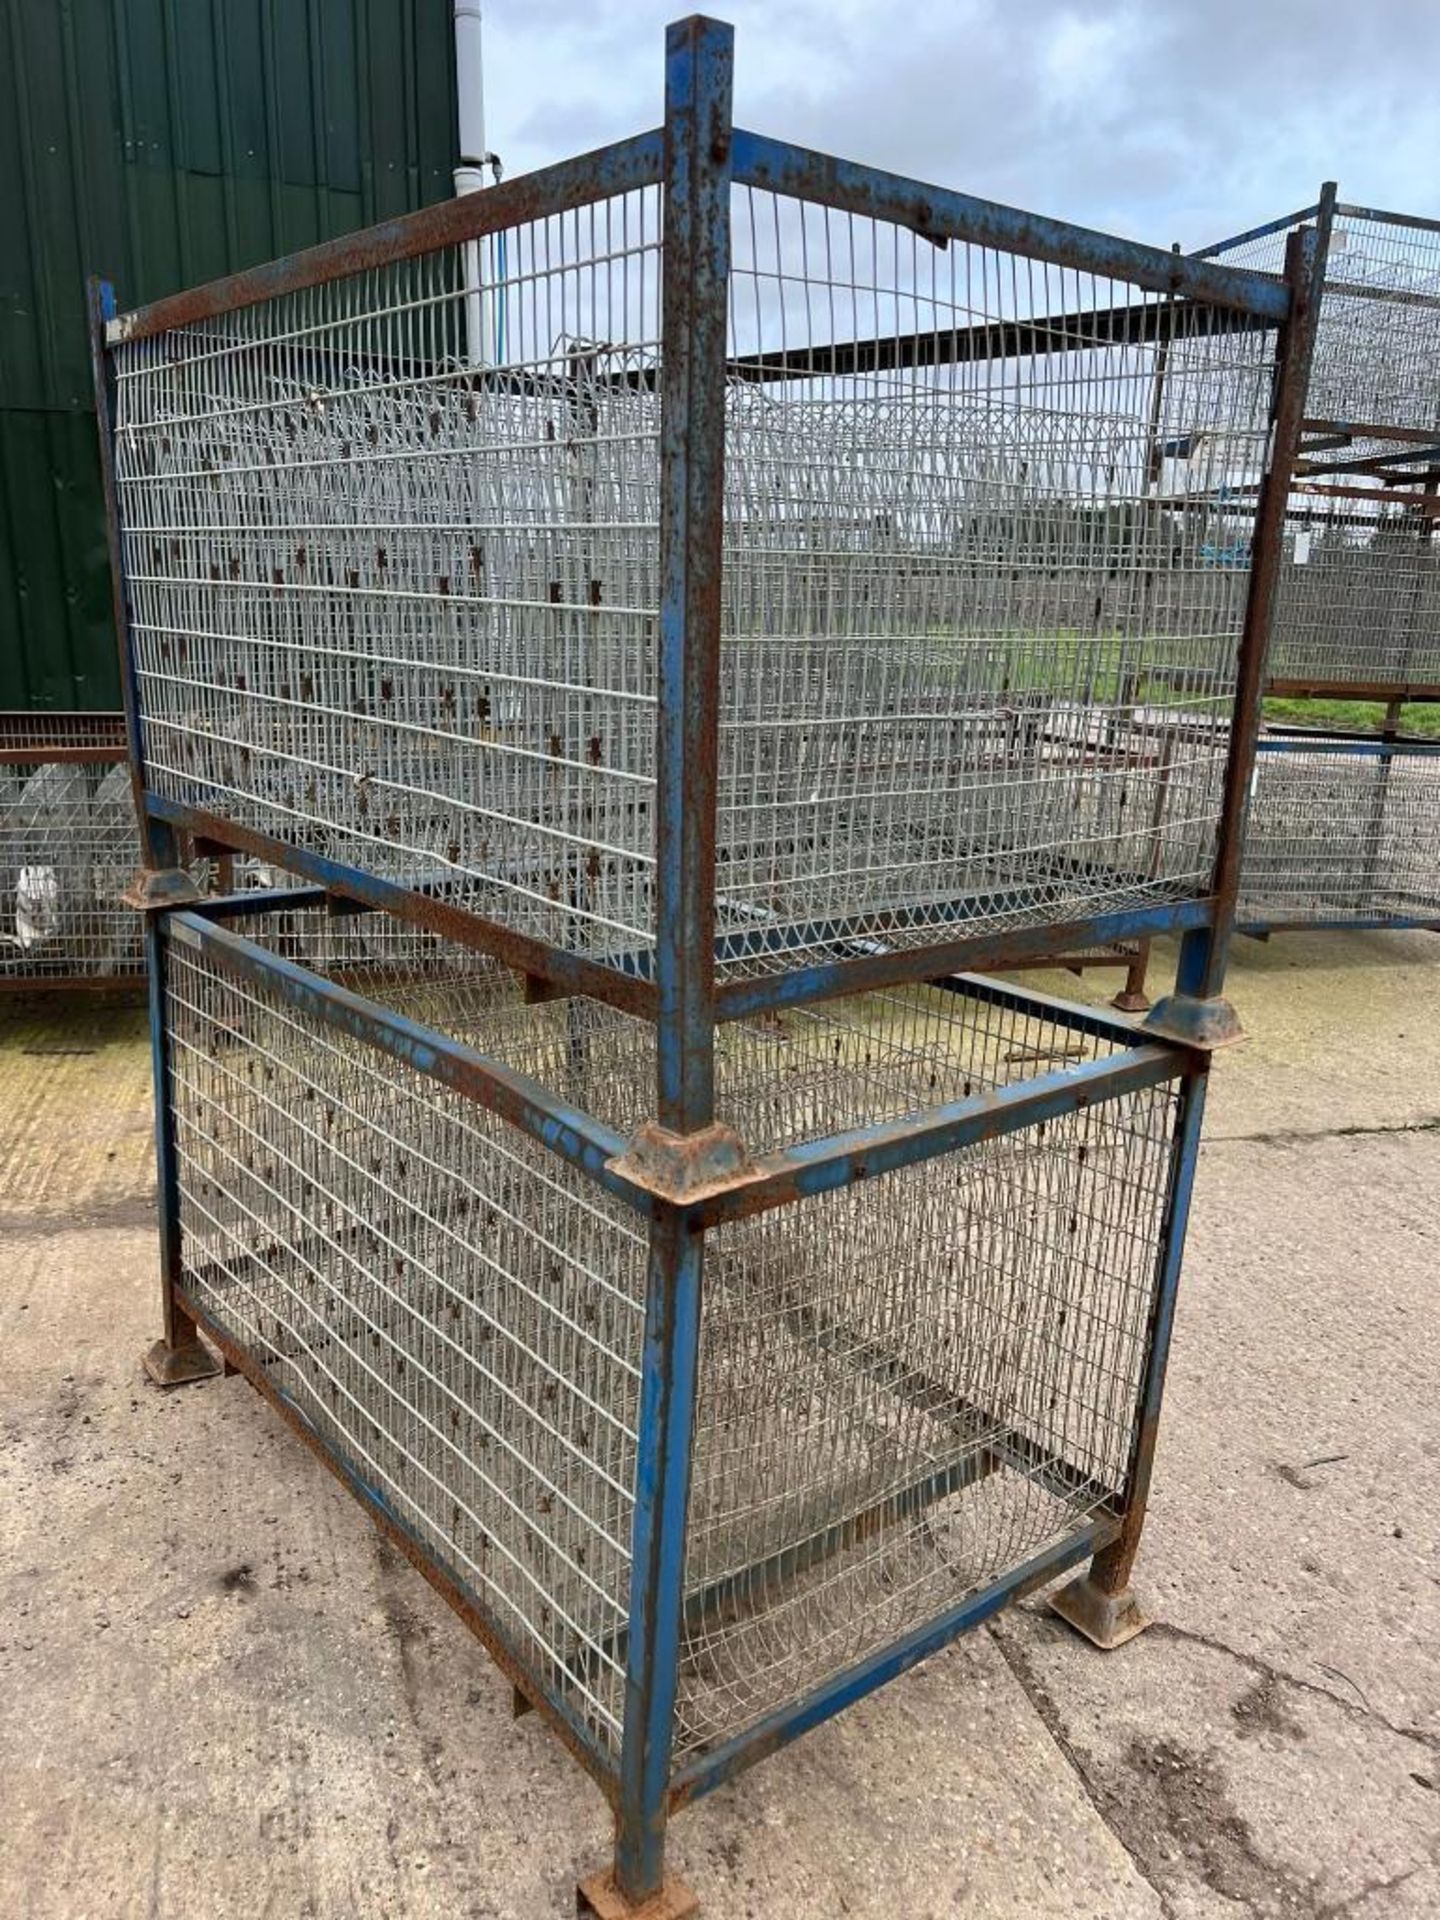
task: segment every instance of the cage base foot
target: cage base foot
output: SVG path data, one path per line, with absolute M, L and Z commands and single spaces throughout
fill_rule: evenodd
M 576 1911 L 582 1920 L 689 1920 L 700 1911 L 698 1898 L 684 1882 L 669 1877 L 657 1892 L 638 1904 L 629 1901 L 617 1887 L 612 1870 L 607 1869 L 580 1881 L 576 1891 Z
M 1131 992 L 1123 990 L 1111 997 L 1110 1005 L 1120 1011 L 1128 1013 L 1144 1013 L 1149 1011 L 1152 1005 L 1150 998 L 1144 992 Z
M 1141 1609 L 1132 1588 L 1128 1585 L 1116 1594 L 1098 1586 L 1088 1572 L 1070 1581 L 1048 1599 L 1049 1609 L 1097 1648 L 1108 1651 L 1117 1649 L 1136 1637 L 1151 1624 L 1151 1619 Z
M 158 1387 L 169 1388 L 221 1375 L 223 1370 L 222 1364 L 200 1340 L 194 1339 L 172 1348 L 162 1339 L 156 1341 L 144 1355 L 143 1364 L 147 1375 Z

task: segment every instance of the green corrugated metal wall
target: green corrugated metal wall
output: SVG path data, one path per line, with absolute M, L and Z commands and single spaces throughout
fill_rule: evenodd
M 454 58 L 450 0 L 0 0 L 0 707 L 112 707 L 119 704 L 82 286 L 90 270 L 111 276 L 125 308 L 450 195 L 455 161 Z

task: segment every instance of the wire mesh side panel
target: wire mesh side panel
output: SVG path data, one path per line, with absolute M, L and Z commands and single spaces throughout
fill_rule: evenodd
M 1204 894 L 1212 876 L 1228 718 L 1248 579 L 1254 497 L 1224 497 L 1223 479 L 1264 463 L 1274 332 L 1193 304 L 1151 303 L 1133 288 L 973 245 L 937 246 L 907 230 L 740 188 L 734 207 L 718 886 L 731 966 L 764 966 L 815 937 L 877 936 L 907 946 L 1025 922 L 1057 921 Z
M 172 935 L 166 972 L 181 1205 L 184 1290 L 251 1358 L 391 1517 L 471 1592 L 525 1667 L 612 1763 L 620 1742 L 646 1244 L 638 1219 L 526 1137 L 370 1046 L 300 1013 L 270 989 L 241 982 Z M 421 1018 L 445 1008 L 456 1030 L 523 1065 L 558 1029 L 517 1005 L 505 978 L 452 960 L 447 979 L 404 977 L 396 1000 Z
M 1440 685 L 1440 548 L 1436 544 L 1434 515 L 1428 508 L 1388 503 L 1383 492 L 1368 488 L 1372 498 L 1325 499 L 1321 492 L 1291 498 L 1267 669 L 1274 680 L 1406 685 Z M 1434 480 L 1425 481 L 1425 498 L 1434 499 Z M 1436 459 L 1440 467 L 1440 436 L 1437 432 Z
M 676 1756 L 681 1765 L 930 1621 L 1113 1505 L 1126 1482 L 1162 1244 L 1178 1097 L 1170 1085 L 1108 1100 L 1061 1120 L 716 1230 L 707 1248 Z M 965 1003 L 943 1010 L 924 998 L 858 1003 L 819 1022 L 796 1023 L 772 1043 L 776 1063 L 745 1103 L 741 1125 L 807 1132 L 1051 1070 L 1094 1050 L 1094 1043 L 1050 1023 Z
M 128 768 L 105 755 L 100 724 L 110 716 L 75 716 L 83 725 L 75 731 L 57 726 L 49 715 L 37 714 L 33 731 L 12 724 L 0 739 L 0 984 L 20 986 L 134 980 L 145 971 L 142 918 L 119 898 L 134 877 L 139 861 L 138 836 Z M 97 752 L 96 760 L 42 758 L 46 752 L 83 750 Z
M 1333 227 L 1309 385 L 1299 475 L 1290 505 L 1269 657 L 1269 674 L 1280 680 L 1440 683 L 1440 563 L 1435 544 L 1436 481 L 1440 478 L 1440 224 L 1338 207 Z M 1224 263 L 1279 274 L 1284 263 L 1285 230 L 1211 251 Z
M 1382 754 L 1339 740 L 1322 747 L 1307 743 L 1301 751 L 1261 745 L 1248 813 L 1239 902 L 1240 919 L 1253 925 L 1420 919 L 1440 922 L 1440 751 L 1397 745 Z
M 466 905 L 533 936 L 592 952 L 643 947 L 652 936 L 653 649 L 657 607 L 659 194 L 650 188 L 514 227 L 482 244 L 428 254 L 114 348 L 118 487 L 148 776 L 161 794 L 406 884 L 443 887 Z

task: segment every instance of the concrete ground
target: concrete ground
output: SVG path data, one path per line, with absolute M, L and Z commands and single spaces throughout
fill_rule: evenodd
M 671 1855 L 714 1917 L 1231 1920 L 1231 1916 L 1413 1920 L 1440 1914 L 1440 953 L 1431 936 L 1360 935 L 1242 943 L 1231 989 L 1253 1038 L 1217 1066 L 1140 1582 L 1158 1624 L 1122 1653 L 1097 1655 L 1032 1604 L 932 1661 L 676 1820 Z M 89 1009 L 61 1020 L 0 1015 L 0 1914 L 14 1919 L 536 1919 L 571 1912 L 573 1882 L 607 1853 L 603 1802 L 534 1716 L 512 1722 L 508 1687 L 441 1601 L 375 1534 L 346 1495 L 238 1377 L 162 1395 L 144 1382 L 138 1359 L 157 1322 L 146 1051 L 140 1018 Z M 1102 998 L 1115 978 L 1091 974 L 1079 991 Z

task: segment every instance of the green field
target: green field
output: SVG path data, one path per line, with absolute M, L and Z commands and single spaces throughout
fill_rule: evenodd
M 1335 698 L 1315 699 L 1270 698 L 1264 702 L 1264 718 L 1268 721 L 1320 729 L 1333 728 L 1349 731 L 1380 731 L 1386 710 L 1382 703 Z M 1401 708 L 1399 731 L 1405 735 L 1440 739 L 1440 704 L 1410 703 Z

